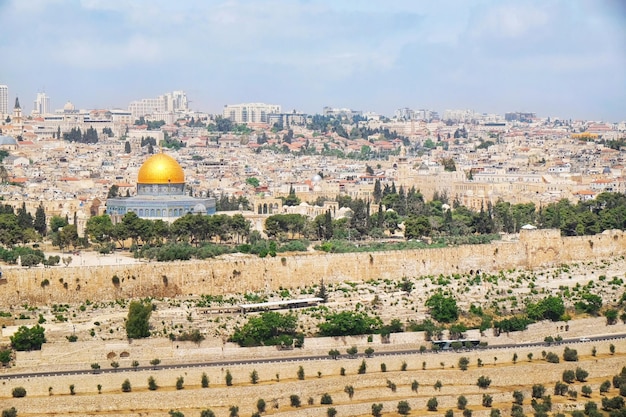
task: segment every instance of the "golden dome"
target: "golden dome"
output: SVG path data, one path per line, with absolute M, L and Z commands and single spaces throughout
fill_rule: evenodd
M 138 174 L 138 184 L 184 184 L 184 174 L 183 170 L 176 160 L 172 157 L 163 153 L 159 153 L 152 156 L 143 163 Z

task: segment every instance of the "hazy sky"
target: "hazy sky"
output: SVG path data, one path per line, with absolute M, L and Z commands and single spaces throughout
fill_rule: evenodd
M 540 115 L 613 121 L 626 120 L 626 0 L 404 0 L 0 0 L 0 84 L 8 84 L 11 104 L 17 94 L 24 110 L 30 114 L 37 91 L 46 91 L 55 110 L 70 100 L 79 108 L 127 107 L 130 101 L 176 90 L 186 90 L 192 109 L 219 113 L 226 103 L 263 102 L 283 105 L 283 111 L 295 109 L 310 113 L 321 113 L 323 106 L 346 107 L 390 115 L 399 107 L 426 108 L 438 111 L 466 108 L 481 112 L 534 111 Z

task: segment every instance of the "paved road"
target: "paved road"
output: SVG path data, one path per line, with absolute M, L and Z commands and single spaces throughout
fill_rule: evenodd
M 5 379 L 16 379 L 72 375 L 116 373 L 132 372 L 146 370 L 181 369 L 204 367 L 223 367 L 250 364 L 300 362 L 326 360 L 334 360 L 328 355 L 313 355 L 309 356 L 257 359 L 224 360 L 205 362 L 156 365 L 157 366 L 143 366 L 113 369 L 113 368 L 95 370 L 91 369 L 87 370 L 77 370 L 42 372 L 22 373 L 4 373 L 0 374 L 0 380 Z M 514 344 L 507 344 L 482 347 L 477 350 L 488 350 L 521 348 L 537 346 L 555 346 L 576 343 L 589 343 L 597 341 L 620 340 L 626 338 L 626 333 L 612 335 L 589 337 L 585 341 L 581 341 L 581 337 L 564 339 L 561 341 L 548 344 L 545 342 L 538 342 Z M 372 354 L 371 357 L 383 357 L 390 356 L 411 355 L 423 353 L 416 349 L 407 350 L 387 351 Z M 363 358 L 367 355 L 361 353 L 350 357 L 346 355 L 340 355 L 340 358 Z M 446 351 L 440 351 L 440 355 L 453 352 L 451 349 Z M 426 353 L 432 353 L 431 350 Z

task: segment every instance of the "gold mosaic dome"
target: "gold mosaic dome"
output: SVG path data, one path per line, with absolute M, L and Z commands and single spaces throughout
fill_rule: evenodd
M 159 153 L 152 156 L 143 163 L 138 174 L 138 184 L 184 184 L 184 174 L 183 170 L 176 160 L 172 157 L 163 153 Z

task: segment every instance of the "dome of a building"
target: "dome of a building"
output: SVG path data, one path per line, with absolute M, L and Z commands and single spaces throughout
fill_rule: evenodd
M 17 145 L 17 142 L 13 137 L 5 136 L 0 135 L 0 145 Z
M 184 171 L 174 158 L 164 153 L 160 153 L 152 156 L 143 163 L 139 171 L 137 183 L 141 184 L 184 184 Z
M 64 105 L 64 111 L 73 111 L 75 110 L 75 106 L 69 101 Z

